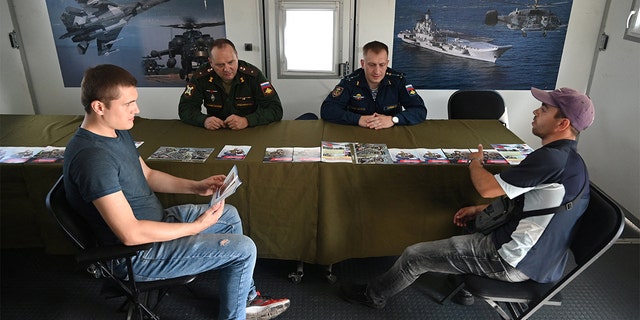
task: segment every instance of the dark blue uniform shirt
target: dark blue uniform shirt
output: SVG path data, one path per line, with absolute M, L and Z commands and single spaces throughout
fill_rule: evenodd
M 361 115 L 371 115 L 375 113 L 398 117 L 398 125 L 412 125 L 417 124 L 425 120 L 427 115 L 427 110 L 423 101 L 411 84 L 407 83 L 404 73 L 400 73 L 388 68 L 385 76 L 378 87 L 377 97 L 374 99 L 365 77 L 364 69 L 360 68 L 341 80 L 331 93 L 325 99 L 321 107 L 321 118 L 327 121 L 340 124 L 358 125 L 359 120 Z

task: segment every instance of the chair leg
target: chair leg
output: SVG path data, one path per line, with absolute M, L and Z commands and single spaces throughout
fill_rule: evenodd
M 460 277 L 453 275 L 448 275 L 448 279 L 455 285 L 454 289 L 445 296 L 440 300 L 439 299 L 439 304 L 443 304 L 448 300 L 449 300 L 462 289 L 463 289 L 465 285 L 464 281 L 462 281 Z
M 497 303 L 491 300 L 487 299 L 485 299 L 486 302 L 505 320 L 512 320 L 513 318 Z M 511 306 L 508 307 L 511 308 Z
M 302 261 L 298 261 L 298 263 L 296 271 L 289 274 L 288 277 L 293 283 L 300 283 L 304 274 L 304 264 Z

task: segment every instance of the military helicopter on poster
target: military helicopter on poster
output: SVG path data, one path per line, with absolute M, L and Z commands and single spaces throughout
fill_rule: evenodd
M 82 8 L 70 7 L 66 7 L 60 18 L 66 28 L 66 33 L 59 37 L 59 39 L 71 38 L 72 42 L 77 43 L 78 52 L 84 56 L 92 40 L 96 40 L 99 56 L 111 54 L 118 51 L 118 49 L 112 49 L 113 44 L 119 40 L 118 36 L 123 28 L 129 21 L 133 17 L 158 5 L 171 0 L 141 0 L 126 4 L 120 4 L 104 0 L 76 0 L 76 2 L 82 6 Z
M 215 39 L 208 34 L 203 34 L 199 29 L 207 27 L 212 27 L 224 25 L 225 21 L 208 23 L 196 23 L 193 19 L 187 18 L 184 23 L 180 24 L 164 25 L 164 27 L 169 27 L 187 30 L 180 35 L 175 35 L 173 39 L 169 41 L 167 49 L 159 51 L 153 49 L 148 56 L 151 58 L 162 59 L 162 56 L 168 55 L 169 57 L 166 64 L 167 68 L 172 68 L 176 66 L 177 62 L 176 56 L 181 55 L 181 67 L 179 74 L 181 79 L 189 80 L 189 75 L 201 65 L 208 61 L 208 47 Z
M 485 25 L 495 26 L 498 22 L 505 23 L 508 28 L 514 30 L 521 30 L 523 38 L 527 36 L 527 32 L 536 31 L 541 31 L 543 36 L 546 36 L 547 31 L 552 31 L 562 27 L 567 27 L 563 25 L 556 14 L 546 8 L 568 3 L 569 2 L 558 2 L 551 4 L 540 5 L 538 0 L 534 0 L 533 5 L 529 4 L 524 5 L 527 9 L 516 9 L 507 15 L 499 15 L 497 10 L 491 10 L 486 13 L 485 18 Z

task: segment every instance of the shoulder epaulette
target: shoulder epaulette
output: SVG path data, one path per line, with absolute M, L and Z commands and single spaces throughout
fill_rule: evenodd
M 387 68 L 386 75 L 392 77 L 403 78 L 405 77 L 405 73 L 399 72 L 394 70 L 390 68 Z
M 347 81 L 351 81 L 358 78 L 363 74 L 363 70 L 361 69 L 359 69 L 344 77 L 343 79 Z
M 208 76 L 214 73 L 213 67 L 210 66 L 210 65 L 206 65 L 196 70 L 193 74 L 193 78 L 197 79 L 206 76 Z
M 247 63 L 248 64 L 242 64 L 238 66 L 238 71 L 244 74 L 246 74 L 255 77 L 259 74 L 259 70 L 254 66 Z

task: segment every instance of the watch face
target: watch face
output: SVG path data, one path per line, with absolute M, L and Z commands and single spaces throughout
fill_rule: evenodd
M 392 119 L 393 123 L 397 124 L 399 121 L 398 117 L 394 117 L 396 116 L 392 117 Z

